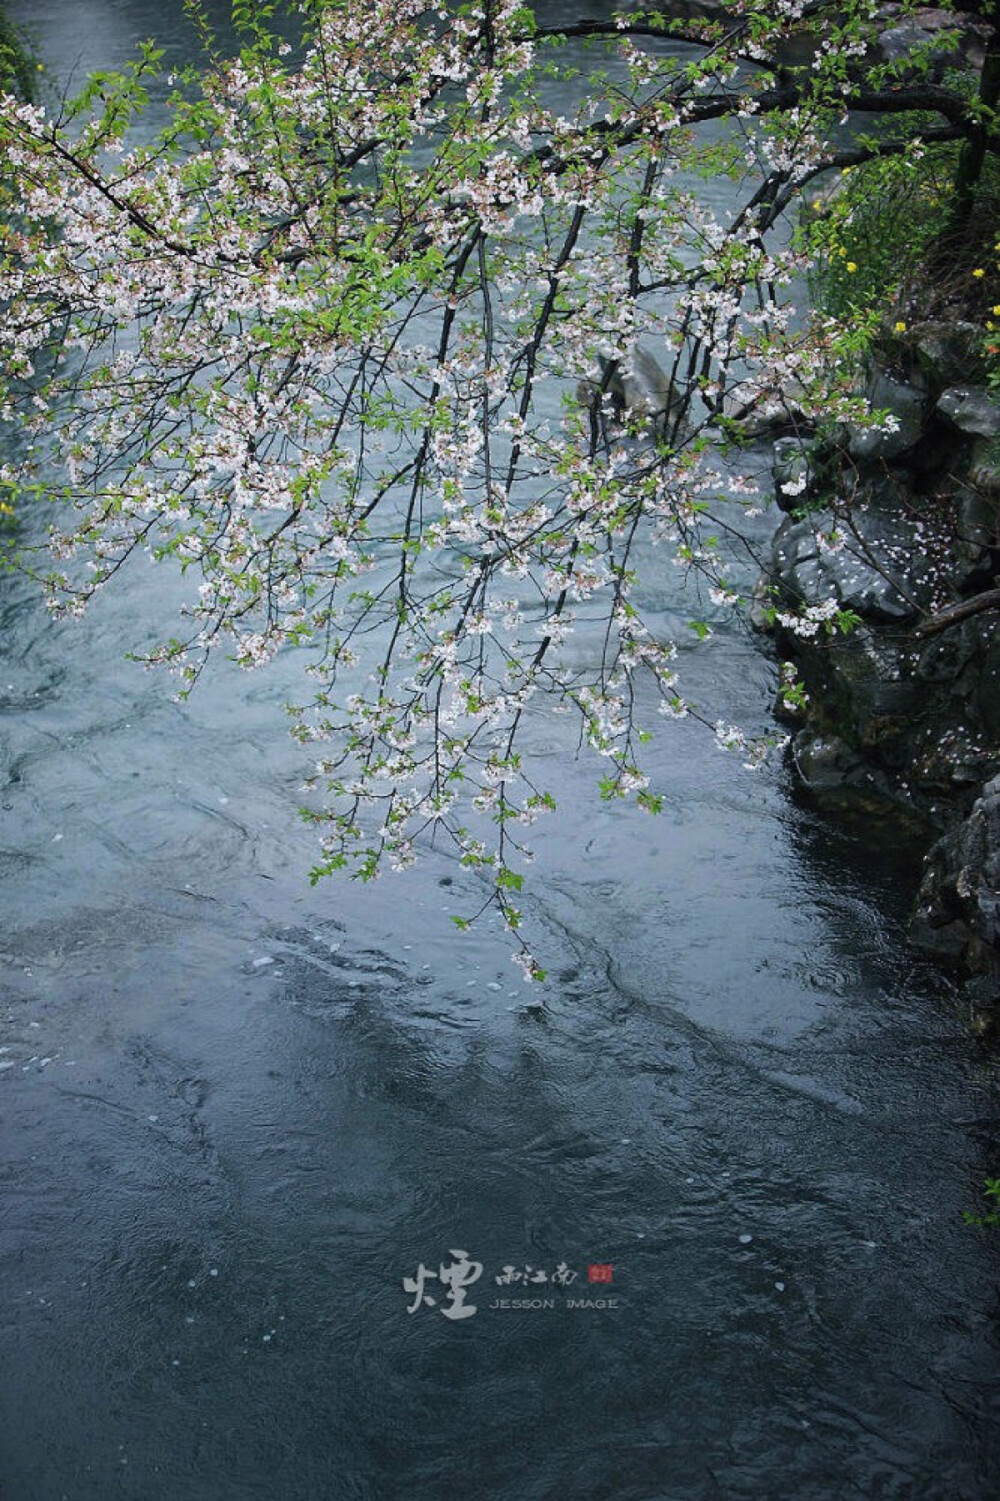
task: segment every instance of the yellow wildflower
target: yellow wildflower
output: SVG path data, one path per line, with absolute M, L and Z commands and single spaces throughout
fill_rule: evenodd
M 847 261 L 846 265 L 846 269 L 849 274 L 854 274 L 858 269 L 856 261 Z
M 907 326 L 904 321 L 900 320 L 895 323 L 894 330 L 898 335 L 906 332 Z
M 984 269 L 980 268 L 975 268 L 972 272 L 972 276 L 977 279 L 983 278 L 986 274 Z

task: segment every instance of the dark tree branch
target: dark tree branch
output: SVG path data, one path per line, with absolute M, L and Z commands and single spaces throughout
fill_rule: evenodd
M 915 632 L 916 637 L 925 638 L 941 633 L 952 626 L 986 611 L 1000 609 L 1000 588 L 994 588 L 962 601 L 939 612 L 917 626 Z

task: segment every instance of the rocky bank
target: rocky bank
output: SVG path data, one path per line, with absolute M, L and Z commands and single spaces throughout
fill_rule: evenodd
M 774 443 L 775 496 L 786 514 L 774 540 L 770 565 L 758 589 L 753 622 L 773 635 L 781 659 L 794 664 L 805 692 L 778 709 L 794 728 L 792 752 L 801 783 L 825 804 L 904 819 L 925 830 L 930 845 L 911 928 L 913 941 L 980 974 L 987 989 L 1000 995 L 1000 400 L 977 382 L 976 327 L 960 323 L 928 323 L 886 343 L 869 374 L 868 394 L 874 408 L 890 416 L 882 429 L 843 430 L 835 443 L 794 435 Z M 796 624 L 803 610 L 821 616 L 835 606 L 857 619 L 849 633 L 828 631 L 825 621 Z

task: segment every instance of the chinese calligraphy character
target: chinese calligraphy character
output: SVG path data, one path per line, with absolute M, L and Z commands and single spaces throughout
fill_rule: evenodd
M 569 1269 L 565 1262 L 560 1262 L 556 1268 L 552 1275 L 552 1282 L 559 1286 L 569 1286 L 577 1277 L 578 1273 L 574 1270 Z
M 477 1305 L 465 1304 L 465 1290 L 482 1275 L 482 1264 L 470 1261 L 467 1251 L 452 1249 L 449 1254 L 456 1259 L 452 1265 L 447 1267 L 442 1264 L 439 1269 L 440 1282 L 449 1288 L 447 1299 L 448 1306 L 441 1308 L 442 1315 L 455 1321 L 475 1315 Z
M 407 1313 L 412 1314 L 424 1303 L 433 1308 L 437 1301 L 425 1292 L 425 1281 L 429 1278 L 437 1278 L 437 1273 L 426 1268 L 421 1261 L 415 1277 L 404 1277 L 403 1282 L 404 1291 L 416 1295 L 413 1304 L 407 1307 Z
M 523 1279 L 523 1274 L 515 1269 L 512 1265 L 508 1264 L 503 1267 L 501 1274 L 495 1276 L 495 1280 L 498 1285 L 510 1285 L 519 1282 Z
M 548 1282 L 549 1278 L 547 1273 L 541 1269 L 533 1269 L 530 1265 L 526 1264 L 523 1271 L 516 1270 L 511 1264 L 504 1266 L 501 1273 L 494 1278 L 498 1285 L 509 1285 L 521 1282 L 535 1284 L 543 1284 Z

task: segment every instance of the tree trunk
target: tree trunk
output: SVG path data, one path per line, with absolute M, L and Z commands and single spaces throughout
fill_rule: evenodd
M 995 22 L 989 39 L 981 78 L 978 102 L 979 114 L 974 131 L 965 142 L 961 151 L 954 184 L 954 203 L 952 217 L 952 229 L 958 233 L 967 226 L 974 210 L 983 167 L 990 139 L 996 135 L 996 112 L 1000 96 L 1000 22 Z

